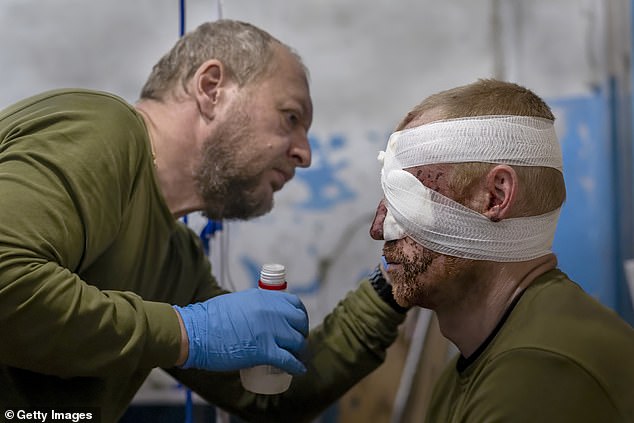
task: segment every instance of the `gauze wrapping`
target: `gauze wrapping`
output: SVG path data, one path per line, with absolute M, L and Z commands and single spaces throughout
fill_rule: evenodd
M 393 133 L 390 138 L 385 152 L 381 152 L 379 159 L 383 161 L 381 180 L 387 208 L 387 213 L 383 227 L 385 240 L 399 239 L 408 236 L 423 246 L 439 253 L 469 259 L 508 262 L 529 260 L 550 253 L 560 209 L 538 216 L 506 219 L 496 222 L 426 187 L 414 176 L 403 169 L 426 164 L 467 162 L 483 162 L 527 166 L 544 166 L 562 170 L 561 150 L 552 122 L 546 119 L 518 116 L 484 116 L 482 117 L 444 120 Z

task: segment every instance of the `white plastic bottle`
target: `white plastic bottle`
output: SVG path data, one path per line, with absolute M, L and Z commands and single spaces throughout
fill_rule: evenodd
M 240 377 L 243 387 L 249 391 L 260 394 L 278 394 L 286 391 L 289 387 L 292 379 L 291 375 L 278 368 L 268 365 L 262 365 L 240 370 Z M 264 264 L 261 269 L 260 278 L 258 285 L 260 289 L 282 290 L 286 290 L 286 275 L 285 266 L 280 264 Z

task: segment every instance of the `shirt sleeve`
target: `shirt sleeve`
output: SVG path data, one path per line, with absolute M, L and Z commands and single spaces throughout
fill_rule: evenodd
M 127 124 L 139 126 L 130 110 L 112 101 L 104 108 L 77 107 L 68 113 L 62 113 L 49 102 L 44 102 L 41 107 L 17 111 L 12 130 L 3 133 L 0 142 L 0 312 L 0 362 L 5 365 L 61 377 L 110 375 L 114 372 L 131 372 L 140 367 L 168 366 L 176 362 L 180 340 L 180 332 L 176 315 L 168 304 L 149 302 L 130 292 L 102 291 L 78 277 L 77 269 L 95 259 L 108 245 L 108 239 L 116 233 L 127 197 L 132 191 L 135 168 L 135 155 L 121 149 L 138 148 L 133 141 L 127 144 L 102 142 L 105 135 L 129 139 L 134 136 Z M 85 123 L 92 120 L 121 131 L 116 133 Z M 95 118 L 105 112 L 112 120 Z M 105 182 L 104 174 L 119 176 Z
M 398 326 L 404 321 L 405 315 L 395 311 L 379 297 L 368 281 L 364 280 L 356 290 L 348 294 L 324 320 L 321 325 L 312 330 L 309 336 L 307 349 L 303 358 L 308 370 L 306 374 L 294 377 L 289 390 L 279 395 L 256 395 L 243 390 L 237 372 L 213 373 L 196 370 L 169 369 L 170 373 L 204 398 L 226 410 L 249 421 L 268 422 L 309 422 L 384 361 L 387 348 L 393 343 L 398 334 Z

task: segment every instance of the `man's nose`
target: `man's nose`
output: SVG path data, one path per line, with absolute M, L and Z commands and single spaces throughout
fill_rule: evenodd
M 383 225 L 387 211 L 386 205 L 385 204 L 385 200 L 381 200 L 377 207 L 376 213 L 370 228 L 370 235 L 373 239 L 378 240 L 383 240 Z
M 310 166 L 311 162 L 311 150 L 308 138 L 306 133 L 305 133 L 295 139 L 291 147 L 290 154 L 294 162 L 297 167 L 306 168 Z

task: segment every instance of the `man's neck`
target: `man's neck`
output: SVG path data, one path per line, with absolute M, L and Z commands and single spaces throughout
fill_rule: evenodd
M 199 156 L 197 111 L 195 103 L 187 100 L 179 101 L 169 100 L 163 101 L 141 100 L 134 106 L 143 118 L 147 128 L 154 158 L 159 186 L 169 209 L 173 216 L 180 217 L 190 212 L 201 209 L 201 203 L 193 176 L 195 167 Z
M 556 267 L 557 261 L 554 255 L 550 254 L 530 261 L 515 263 L 502 263 L 492 262 L 488 263 L 480 274 L 479 280 L 474 280 L 470 282 L 479 285 L 470 292 L 446 307 L 439 307 L 436 311 L 442 333 L 456 345 L 464 357 L 468 357 L 476 351 L 494 329 L 515 298 L 519 295 L 538 277 L 544 273 Z

